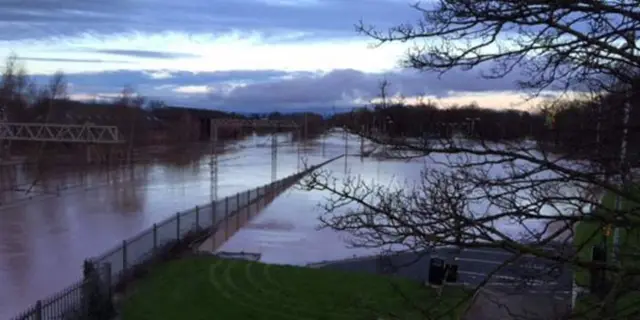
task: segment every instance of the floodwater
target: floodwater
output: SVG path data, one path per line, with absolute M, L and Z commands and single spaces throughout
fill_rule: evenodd
M 212 202 L 212 185 L 209 146 L 204 145 L 191 156 L 172 157 L 172 161 L 157 161 L 127 169 L 75 171 L 70 168 L 57 168 L 35 177 L 19 170 L 10 173 L 4 172 L 0 180 L 0 319 L 10 318 L 40 299 L 47 297 L 80 279 L 82 262 L 85 258 L 101 254 L 128 238 L 177 212 Z M 269 183 L 272 177 L 270 137 L 251 137 L 242 141 L 228 145 L 225 152 L 218 157 L 217 197 L 220 198 Z M 298 171 L 298 148 L 284 135 L 280 135 L 277 161 L 277 180 Z M 35 186 L 26 192 L 36 179 Z M 326 152 L 326 159 L 333 153 Z
M 278 264 L 301 265 L 376 255 L 383 249 L 366 248 L 349 246 L 350 234 L 321 227 L 322 223 L 318 218 L 326 214 L 323 204 L 327 204 L 332 196 L 331 192 L 315 190 L 309 191 L 294 187 L 282 194 L 218 249 L 218 251 L 260 253 L 262 262 Z M 361 158 L 357 156 L 351 156 L 331 162 L 322 169 L 330 174 L 337 183 L 337 191 L 344 182 L 360 180 L 369 186 L 378 185 L 384 187 L 405 189 L 413 187 L 421 181 L 421 171 L 442 168 L 442 162 L 457 160 L 438 154 L 406 160 L 389 160 L 374 155 L 386 153 L 378 148 L 371 157 Z M 508 217 L 496 221 L 497 229 L 516 240 L 526 234 L 526 230 L 543 230 L 547 225 L 539 220 L 511 221 Z M 490 205 L 485 201 L 471 204 L 468 209 L 475 215 L 485 215 Z M 329 144 L 335 145 L 331 152 L 344 153 L 344 144 L 338 134 L 328 139 Z M 311 163 L 318 163 L 323 154 L 316 148 L 311 150 L 306 154 Z M 360 146 L 356 138 L 351 137 L 348 146 L 349 154 L 358 154 Z M 353 203 L 335 210 L 333 214 L 340 214 L 357 207 Z M 542 207 L 541 214 L 556 215 L 552 207 Z M 559 227 L 552 225 L 548 226 L 547 232 L 552 233 Z M 395 246 L 384 249 L 401 250 L 406 248 Z M 492 171 L 499 171 L 492 167 Z
M 318 229 L 321 224 L 319 218 L 324 212 L 322 205 L 332 194 L 328 191 L 306 191 L 297 186 L 282 194 L 217 250 L 219 251 L 257 253 L 261 254 L 261 261 L 268 263 L 296 265 L 303 265 L 331 260 L 337 260 L 378 254 L 380 250 L 365 248 L 354 248 L 349 245 L 349 234 L 328 229 Z M 380 184 L 391 187 L 411 186 L 420 176 L 420 171 L 431 162 L 425 158 L 410 160 L 381 160 L 374 157 L 359 158 L 360 145 L 356 137 L 350 137 L 348 144 L 348 152 L 351 156 L 339 159 L 326 165 L 321 170 L 337 179 L 338 190 L 342 183 L 349 179 L 360 179 L 369 185 Z M 332 145 L 331 152 L 338 154 L 345 153 L 344 140 L 338 135 L 327 139 L 328 145 Z M 305 154 L 310 163 L 318 163 L 322 156 L 322 150 L 315 148 Z M 355 206 L 348 206 L 335 212 L 342 212 Z M 364 149 L 369 150 L 373 146 L 367 145 Z
M 41 182 L 31 197 L 16 196 L 16 192 L 3 192 L 0 202 L 0 319 L 8 318 L 42 298 L 58 291 L 80 278 L 82 259 L 103 253 L 121 242 L 180 210 L 185 210 L 212 200 L 211 170 L 208 157 L 205 151 L 193 161 L 183 161 L 182 166 L 160 162 L 136 166 L 133 171 L 92 172 L 82 173 L 66 170 L 58 170 L 57 174 Z M 220 251 L 240 251 L 261 253 L 263 262 L 298 265 L 375 254 L 376 250 L 346 248 L 349 235 L 327 229 L 317 230 L 322 209 L 318 206 L 331 195 L 325 191 L 305 191 L 294 188 L 281 195 L 220 247 Z M 269 137 L 253 137 L 232 145 L 231 150 L 219 157 L 217 194 L 219 198 L 269 183 L 272 173 Z M 390 186 L 406 186 L 420 178 L 420 171 L 436 166 L 432 159 L 422 158 L 407 161 L 349 156 L 330 163 L 323 169 L 333 173 L 339 183 L 350 178 L 358 177 L 366 182 L 373 182 Z M 287 136 L 281 136 L 277 159 L 277 177 L 282 178 L 295 172 L 306 163 L 316 164 L 347 152 L 352 155 L 360 153 L 360 143 L 356 137 L 347 137 L 346 145 L 343 133 L 334 133 L 325 138 L 310 142 L 303 148 L 287 142 Z M 21 177 L 20 190 L 31 181 L 28 177 Z M 366 143 L 366 150 L 374 147 Z

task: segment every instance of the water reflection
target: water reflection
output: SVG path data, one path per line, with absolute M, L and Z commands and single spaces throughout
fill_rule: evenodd
M 136 172 L 133 170 L 128 170 L 129 181 L 117 180 L 109 190 L 112 190 L 112 195 L 108 198 L 111 198 L 112 209 L 114 212 L 127 213 L 136 213 L 144 211 L 144 202 L 146 195 L 146 191 L 137 189 L 136 185 L 129 182 L 136 178 Z M 146 165 L 135 169 L 135 170 L 143 172 L 137 174 L 139 174 L 140 179 L 147 180 L 149 169 Z
M 170 148 L 152 155 L 135 165 L 108 168 L 93 166 L 61 166 L 41 171 L 34 167 L 3 167 L 0 171 L 0 267 L 0 319 L 8 318 L 40 299 L 52 294 L 80 278 L 82 260 L 110 249 L 121 241 L 175 213 L 211 201 L 211 146 L 205 143 L 182 148 Z M 217 190 L 219 198 L 271 182 L 271 156 L 270 137 L 258 136 L 219 148 Z M 283 145 L 278 148 L 278 177 L 296 172 L 297 146 Z M 283 144 L 291 138 L 284 135 L 276 138 Z

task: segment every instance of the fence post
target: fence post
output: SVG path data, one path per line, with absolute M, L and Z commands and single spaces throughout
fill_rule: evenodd
M 225 225 L 224 227 L 225 229 L 224 236 L 225 242 L 228 236 L 229 216 L 229 197 L 225 197 L 225 214 L 224 221 Z
M 239 231 L 240 225 L 240 216 L 242 211 L 240 208 L 240 203 L 241 193 L 239 192 L 236 197 L 237 201 L 237 205 L 236 220 L 236 233 L 238 229 Z
M 104 301 L 100 304 L 104 306 L 104 313 L 105 317 L 111 318 L 115 313 L 115 309 L 113 303 L 112 281 L 111 274 L 111 263 L 103 263 L 103 266 L 105 277 L 103 284 L 106 286 L 105 291 Z
M 176 222 L 177 220 L 176 227 L 176 232 L 177 240 L 180 240 L 180 212 L 177 212 L 176 215 Z
M 246 200 L 245 207 L 245 212 L 248 213 L 248 208 L 250 207 L 251 199 L 251 193 L 252 189 L 248 189 L 250 190 L 245 191 L 245 196 Z
M 157 254 L 157 248 L 158 244 L 157 239 L 157 224 L 154 223 L 153 226 L 152 230 L 153 236 L 153 258 L 155 258 Z
M 217 231 L 218 227 L 218 221 L 216 221 L 217 217 L 216 216 L 218 213 L 218 201 L 211 201 L 211 226 L 212 228 L 215 227 Z
M 35 311 L 35 319 L 38 320 L 42 320 L 42 304 L 41 300 L 39 300 L 36 302 Z
M 99 272 L 94 262 L 88 259 L 85 259 L 83 265 L 83 276 L 81 300 L 81 309 L 85 316 L 100 317 L 101 312 L 104 312 L 102 302 L 103 295 L 100 289 Z M 126 254 L 122 256 L 126 257 Z
M 211 217 L 212 221 L 211 228 L 215 228 L 213 227 L 216 226 L 216 213 L 217 205 L 216 201 L 212 201 L 211 203 L 212 209 L 212 215 Z
M 256 190 L 256 198 L 254 203 L 255 203 L 254 207 L 255 209 L 255 213 L 257 214 L 260 202 L 261 201 L 260 196 L 260 190 L 263 188 L 261 187 L 257 187 Z
M 107 284 L 108 292 L 107 291 L 109 299 L 111 299 L 112 295 L 112 289 L 111 291 L 112 281 L 112 267 L 110 262 L 106 262 L 104 263 L 105 277 L 105 283 Z
M 127 266 L 127 244 L 126 240 L 123 240 L 122 243 L 122 249 L 123 255 L 122 264 L 123 268 L 122 271 L 125 272 L 126 272 Z
M 196 223 L 196 230 L 199 229 L 200 225 L 199 227 L 199 207 L 197 206 L 195 207 Z

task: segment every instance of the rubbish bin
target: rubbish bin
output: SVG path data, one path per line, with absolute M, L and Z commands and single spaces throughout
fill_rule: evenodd
M 606 276 L 604 268 L 595 266 L 590 270 L 590 288 L 591 292 L 597 295 L 606 293 Z M 603 263 L 603 264 L 607 262 L 607 250 L 606 246 L 601 245 L 593 246 L 592 257 L 592 261 L 597 263 L 598 262 Z
M 430 260 L 429 273 L 428 280 L 430 284 L 435 285 L 442 285 L 444 280 L 445 268 L 444 260 L 439 258 L 431 258 Z
M 453 283 L 457 282 L 458 276 L 458 265 L 456 264 L 446 264 L 445 269 L 446 273 L 446 277 L 445 281 L 449 283 Z

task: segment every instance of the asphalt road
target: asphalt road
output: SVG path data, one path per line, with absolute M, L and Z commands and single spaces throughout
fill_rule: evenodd
M 363 258 L 326 263 L 318 267 L 352 271 L 388 274 L 394 274 L 419 281 L 427 281 L 429 274 L 430 258 L 441 258 L 447 263 L 458 263 L 458 282 L 473 286 L 481 284 L 485 279 L 489 279 L 487 283 L 485 287 L 505 292 L 537 294 L 560 296 L 570 295 L 572 283 L 572 273 L 568 266 L 564 266 L 541 258 L 529 256 L 522 256 L 509 263 L 505 263 L 515 255 L 502 249 L 489 248 L 477 249 L 466 249 L 457 254 L 457 250 L 452 248 L 440 248 L 430 252 L 412 253 L 401 253 L 388 256 Z M 489 278 L 489 274 L 495 271 L 495 273 Z

